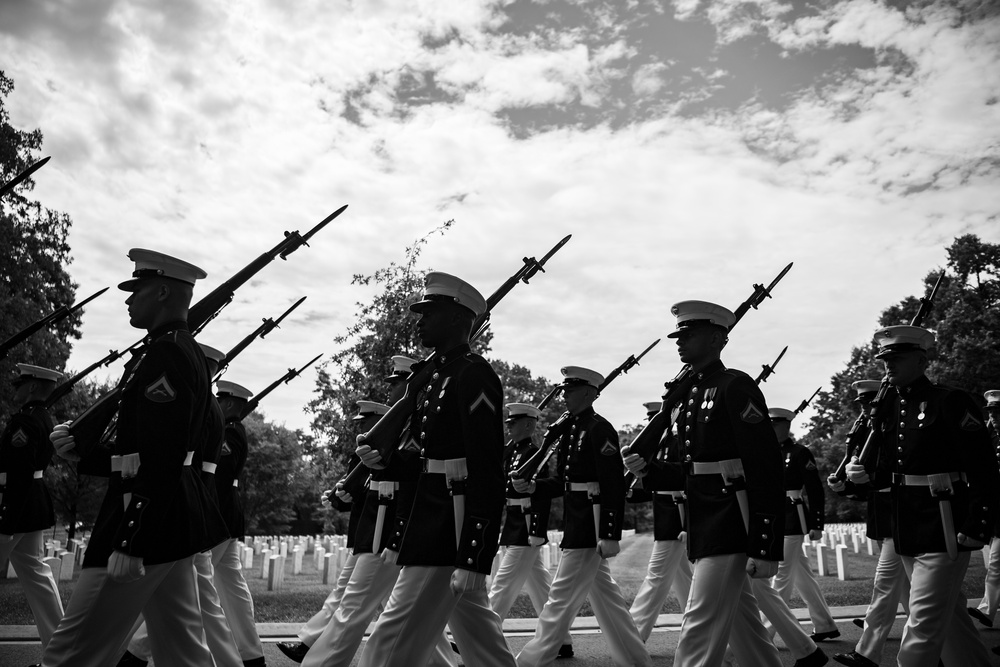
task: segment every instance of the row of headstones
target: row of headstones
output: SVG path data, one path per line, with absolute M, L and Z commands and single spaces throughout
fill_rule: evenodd
M 346 544 L 346 536 L 340 535 L 321 536 L 256 536 L 247 538 L 247 543 L 241 543 L 243 566 L 247 571 L 252 571 L 254 556 L 260 555 L 260 578 L 267 580 L 268 591 L 278 591 L 282 589 L 287 561 L 290 557 L 292 561 L 292 575 L 302 574 L 304 555 L 311 553 L 317 571 L 321 571 L 323 584 L 328 585 L 335 583 L 349 554 Z
M 72 580 L 75 568 L 81 565 L 86 549 L 86 539 L 72 539 L 65 546 L 58 540 L 46 540 L 43 546 L 44 554 L 43 563 L 49 566 L 55 579 L 59 581 L 68 581 Z M 17 575 L 12 564 L 8 561 L 5 568 L 7 579 L 16 579 Z
M 849 548 L 855 554 L 860 554 L 863 547 L 869 556 L 878 556 L 878 547 L 876 543 L 865 535 L 866 529 L 865 524 L 853 523 L 849 524 L 827 524 L 819 541 L 813 542 L 804 537 L 802 548 L 803 552 L 808 559 L 812 549 L 815 560 L 817 575 L 822 576 L 832 576 L 833 572 L 828 572 L 826 561 L 826 553 L 828 549 L 833 549 L 835 553 L 836 575 L 839 581 L 845 581 L 849 578 L 848 567 L 848 552 Z

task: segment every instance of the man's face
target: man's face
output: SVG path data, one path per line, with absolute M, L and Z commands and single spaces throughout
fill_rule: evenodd
M 373 414 L 369 414 L 356 422 L 357 430 L 358 433 L 366 433 L 378 422 L 381 415 Z
M 448 304 L 432 302 L 424 305 L 418 315 L 416 329 L 422 345 L 427 348 L 435 349 L 445 341 L 452 333 L 455 325 L 454 312 Z
M 125 301 L 128 307 L 128 313 L 130 317 L 130 325 L 139 329 L 151 329 L 162 306 L 160 300 L 162 283 L 148 279 L 140 282 Z
M 711 343 L 715 330 L 709 326 L 695 326 L 681 331 L 676 338 L 679 358 L 684 364 L 697 365 L 711 359 L 714 353 Z
M 782 419 L 771 420 L 772 427 L 779 443 L 783 442 L 789 437 L 790 429 L 790 421 Z
M 883 365 L 890 384 L 899 387 L 909 386 L 923 375 L 926 364 L 926 358 L 923 352 L 915 350 L 892 352 L 882 358 Z
M 537 423 L 536 419 L 529 417 L 519 417 L 506 423 L 508 437 L 516 442 L 523 440 L 531 436 L 535 429 Z
M 590 385 L 582 384 L 570 385 L 563 390 L 563 395 L 567 410 L 572 414 L 578 414 L 591 406 L 596 396 L 596 389 Z

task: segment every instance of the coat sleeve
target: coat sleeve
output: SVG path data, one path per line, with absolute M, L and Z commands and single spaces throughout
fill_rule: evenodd
M 201 370 L 196 368 L 178 346 L 168 342 L 156 342 L 151 345 L 134 378 L 136 390 L 140 393 L 136 406 L 136 422 L 141 430 L 137 435 L 136 442 L 140 463 L 138 471 L 130 486 L 132 497 L 116 532 L 113 547 L 132 556 L 142 557 L 147 554 L 149 543 L 181 487 L 180 481 L 187 452 L 195 447 L 202 435 L 200 423 L 195 424 L 196 416 L 203 413 L 206 406 L 196 405 L 197 397 L 194 381 Z
M 825 507 L 825 492 L 824 485 L 820 477 L 817 465 L 811 451 L 803 446 L 804 470 L 804 483 L 809 511 L 807 524 L 810 530 L 823 530 L 825 523 L 824 511 Z
M 969 489 L 969 506 L 966 520 L 958 528 L 959 532 L 986 543 L 990 541 L 997 516 L 1000 492 L 1000 476 L 996 457 L 993 452 L 989 434 L 982 411 L 965 392 L 955 391 L 949 395 L 946 407 L 949 423 L 956 424 L 955 441 L 946 445 L 958 450 L 963 470 L 967 477 Z
M 503 459 L 504 442 L 502 421 L 503 395 L 501 383 L 493 370 L 486 363 L 476 363 L 466 369 L 459 378 L 460 412 L 462 435 L 465 445 L 466 462 L 468 473 L 465 485 L 465 514 L 456 556 L 455 567 L 488 573 L 498 548 L 501 519 L 506 493 Z
M 783 556 L 783 529 L 785 495 L 783 489 L 784 472 L 779 443 L 767 418 L 768 410 L 762 394 L 757 386 L 749 376 L 741 374 L 732 381 L 727 389 L 727 415 L 735 437 L 735 443 L 743 465 L 749 512 L 747 556 L 769 560 L 781 560 Z
M 619 440 L 616 430 L 606 421 L 600 419 L 587 437 L 592 439 L 593 448 L 600 487 L 601 510 L 600 510 L 598 539 L 609 540 L 621 540 L 626 490 L 625 485 L 623 460 L 620 453 Z

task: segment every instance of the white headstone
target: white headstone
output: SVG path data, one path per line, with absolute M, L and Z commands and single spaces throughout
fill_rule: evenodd
M 846 558 L 846 554 L 848 547 L 844 543 L 836 546 L 836 555 L 837 577 L 840 581 L 846 581 L 847 577 Z

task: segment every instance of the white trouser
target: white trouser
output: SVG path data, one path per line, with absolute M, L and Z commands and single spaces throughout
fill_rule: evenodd
M 253 599 L 243 573 L 238 540 L 231 539 L 212 548 L 212 562 L 214 566 L 214 580 L 221 604 L 226 616 L 242 661 L 248 661 L 261 658 L 264 654 L 262 645 L 255 624 Z
M 790 601 L 794 586 L 807 606 L 814 628 L 814 632 L 829 632 L 837 630 L 836 624 L 821 592 L 817 581 L 810 567 L 809 562 L 802 549 L 803 535 L 784 536 L 783 560 L 779 564 L 778 571 L 773 581 L 773 585 L 787 605 Z
M 46 667 L 106 667 L 112 664 L 126 641 L 136 618 L 142 611 L 149 626 L 153 659 L 159 667 L 213 667 L 214 663 L 205 643 L 192 556 L 169 563 L 145 566 L 145 575 L 136 581 L 121 583 L 109 579 L 105 568 L 83 568 L 65 615 L 43 653 L 42 665 Z
M 526 590 L 537 615 L 541 613 L 548 598 L 552 579 L 551 575 L 542 562 L 540 547 L 522 546 L 502 546 L 502 556 L 496 572 L 493 578 L 489 596 L 490 607 L 504 620 L 523 588 Z M 563 644 L 571 644 L 571 636 L 568 630 L 563 640 Z
M 630 614 L 643 641 L 648 640 L 668 594 L 672 592 L 683 610 L 690 593 L 692 569 L 686 553 L 686 546 L 679 540 L 660 540 L 654 541 L 645 579 L 642 583 L 630 609 Z
M 815 652 L 817 648 L 816 644 L 803 629 L 786 603 L 766 579 L 750 579 L 751 591 L 757 600 L 760 611 L 780 637 L 795 659 L 799 660 Z
M 242 667 L 242 661 L 226 616 L 221 606 L 218 593 L 213 580 L 213 570 L 210 551 L 194 555 L 194 563 L 202 621 L 209 650 L 217 667 Z M 134 631 L 128 645 L 128 651 L 137 657 L 148 662 L 152 656 L 147 626 L 144 622 L 144 616 L 140 615 L 133 625 Z
M 562 549 L 562 556 L 550 588 L 549 598 L 538 618 L 535 634 L 517 656 L 518 667 L 532 667 L 551 664 L 556 657 L 564 638 L 580 608 L 588 597 L 614 663 L 618 667 L 652 665 L 651 658 L 637 630 L 617 584 L 611 576 L 607 560 L 598 555 L 595 548 Z
M 1000 600 L 1000 537 L 993 537 L 988 548 L 987 570 L 985 580 L 985 592 L 978 609 L 989 618 L 991 622 L 995 619 Z
M 684 615 L 679 640 L 674 659 L 674 667 L 720 667 L 728 644 L 730 644 L 741 667 L 780 667 L 782 663 L 777 651 L 762 623 L 758 605 L 751 589 L 750 579 L 746 572 L 747 554 L 728 554 L 699 558 L 694 564 L 691 590 Z
M 384 563 L 377 555 L 366 553 L 357 556 L 351 576 L 338 606 L 325 629 L 315 640 L 302 662 L 303 667 L 323 667 L 350 666 L 369 624 L 387 600 L 397 580 L 400 570 L 399 566 Z M 450 667 L 456 664 L 456 658 L 445 633 L 441 631 L 437 645 L 428 664 L 437 667 Z
M 892 538 L 887 538 L 879 542 L 880 549 L 879 558 L 874 576 L 872 598 L 866 612 L 864 629 L 855 650 L 863 656 L 877 663 L 880 662 L 886 640 L 895 621 L 899 603 L 902 602 L 904 609 L 908 611 L 909 581 L 904 570 L 902 560 L 895 550 Z
M 311 646 L 327 626 L 335 611 L 338 607 L 356 563 L 357 557 L 352 551 L 346 559 L 338 577 L 336 584 L 324 602 L 320 610 L 301 627 L 298 633 L 299 640 L 307 646 Z
M 454 596 L 449 586 L 454 567 L 408 566 L 401 568 L 385 609 L 379 618 L 362 654 L 358 667 L 409 667 L 427 664 L 446 625 L 450 628 L 466 665 L 478 667 L 502 666 L 513 667 L 514 660 L 503 634 L 500 618 L 489 606 L 485 587 Z
M 956 560 L 952 561 L 947 553 L 929 553 L 916 556 L 900 556 L 910 582 L 909 615 L 904 628 L 897 659 L 899 667 L 935 667 L 940 659 L 946 665 L 966 667 L 985 667 L 990 664 L 988 653 L 967 611 L 967 600 L 960 592 L 970 558 L 970 552 L 960 552 Z
M 0 563 L 5 562 L 8 558 L 17 576 L 34 618 L 43 649 L 44 650 L 63 615 L 64 610 L 56 582 L 49 565 L 43 562 L 43 531 L 35 531 L 28 533 L 17 533 L 10 536 L 10 540 L 0 542 Z

